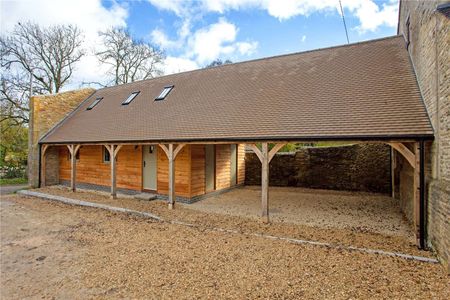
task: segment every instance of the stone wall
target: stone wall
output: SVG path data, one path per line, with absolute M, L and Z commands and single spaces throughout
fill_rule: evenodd
M 450 38 L 450 19 L 443 14 L 436 10 L 437 6 L 449 1 L 404 1 L 400 2 L 399 25 L 399 33 L 407 37 L 409 32 L 409 44 L 408 49 L 417 77 L 425 105 L 429 114 L 435 133 L 435 139 L 430 148 L 426 153 L 429 157 L 430 161 L 427 167 L 428 172 L 426 177 L 428 209 L 428 245 L 435 249 L 447 266 L 450 256 L 450 94 L 450 65 L 449 60 Z M 400 175 L 400 189 L 411 189 L 412 182 L 404 179 L 409 170 L 404 169 Z
M 269 184 L 273 186 L 291 186 L 326 189 L 362 191 L 385 193 L 390 193 L 390 147 L 382 144 L 359 144 L 347 146 L 333 147 L 306 148 L 293 153 L 277 153 L 270 164 Z M 261 163 L 253 152 L 248 152 L 246 156 L 246 185 L 260 185 L 261 179 Z
M 95 89 L 82 89 L 78 90 L 51 95 L 33 96 L 30 100 L 29 150 L 28 163 L 28 171 L 29 185 L 32 187 L 37 187 L 39 178 L 39 148 L 38 143 L 39 139 L 68 114 L 79 105 L 79 103 L 91 95 Z M 57 166 L 58 160 L 58 153 L 55 149 L 49 148 L 47 156 L 47 172 L 46 174 L 47 184 L 58 181 L 57 173 L 52 166 Z

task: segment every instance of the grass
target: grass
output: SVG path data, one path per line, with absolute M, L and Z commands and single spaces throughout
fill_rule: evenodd
M 0 178 L 0 185 L 8 185 L 21 184 L 25 184 L 27 183 L 27 179 L 25 178 Z

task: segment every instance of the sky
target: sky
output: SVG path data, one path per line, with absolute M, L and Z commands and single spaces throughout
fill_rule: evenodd
M 164 50 L 166 59 L 161 68 L 168 74 L 201 68 L 216 59 L 229 60 L 236 62 L 345 44 L 347 41 L 338 0 L 167 0 L 146 0 L 124 1 L 82 0 L 0 0 L 0 34 L 7 34 L 17 22 L 33 21 L 45 26 L 55 24 L 66 24 L 70 23 L 78 25 L 84 32 L 84 45 L 89 52 L 76 67 L 73 79 L 66 89 L 80 88 L 82 82 L 99 81 L 106 67 L 99 64 L 92 53 L 102 45 L 98 32 L 114 26 L 124 26 L 137 38 L 142 39 Z M 398 12 L 398 0 L 341 0 L 347 26 L 350 43 L 396 35 Z

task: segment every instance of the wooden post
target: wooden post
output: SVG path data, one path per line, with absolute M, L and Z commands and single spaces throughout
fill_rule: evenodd
M 173 209 L 175 204 L 175 167 L 173 148 L 173 144 L 169 144 L 169 149 L 168 147 L 169 153 L 168 157 L 169 163 L 169 201 L 168 205 L 169 209 Z
M 421 214 L 420 209 L 420 191 L 421 193 L 420 186 L 420 146 L 417 141 L 414 145 L 415 162 L 414 167 L 414 201 L 413 205 L 414 213 L 414 227 L 416 235 L 417 245 L 421 245 L 420 215 Z
M 278 151 L 286 144 L 284 143 L 277 144 L 268 152 L 268 143 L 262 143 L 261 151 L 255 144 L 249 144 L 249 146 L 255 153 L 261 162 L 261 219 L 264 223 L 268 223 L 270 221 L 269 218 L 269 168 L 270 162 Z
M 186 144 L 180 144 L 174 149 L 174 144 L 169 144 L 167 148 L 167 146 L 163 144 L 158 145 L 162 148 L 166 155 L 168 159 L 169 165 L 169 194 L 168 207 L 169 209 L 173 209 L 175 205 L 175 196 L 176 198 L 175 191 L 175 160 L 177 156 L 182 149 L 185 145 Z
M 123 145 L 104 145 L 110 155 L 110 161 L 111 175 L 110 173 L 111 181 L 111 198 L 116 200 L 117 196 L 117 176 L 116 172 L 117 166 L 116 168 L 117 162 L 117 156 L 122 146 Z
M 395 198 L 395 167 L 396 163 L 395 159 L 396 159 L 395 155 L 395 151 L 394 148 L 391 147 L 391 197 L 394 198 Z
M 76 190 L 76 157 L 78 150 L 79 152 L 80 145 L 75 145 L 71 144 L 73 145 L 67 145 L 68 148 L 71 156 L 71 188 L 74 193 Z
M 42 145 L 41 152 L 41 180 L 40 187 L 45 187 L 46 183 L 46 150 L 47 150 L 49 146 L 47 145 Z
M 261 153 L 262 157 L 261 165 L 262 163 L 261 172 L 261 209 L 261 218 L 263 222 L 268 223 L 269 221 L 268 196 L 269 198 L 269 166 L 268 147 L 268 143 L 262 143 Z

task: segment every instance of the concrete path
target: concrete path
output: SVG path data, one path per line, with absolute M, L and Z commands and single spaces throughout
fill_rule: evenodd
M 18 184 L 16 185 L 6 185 L 0 186 L 0 195 L 3 195 L 12 194 L 17 191 L 21 190 L 28 187 L 28 185 L 26 184 Z

